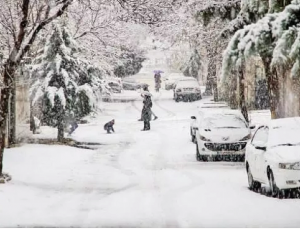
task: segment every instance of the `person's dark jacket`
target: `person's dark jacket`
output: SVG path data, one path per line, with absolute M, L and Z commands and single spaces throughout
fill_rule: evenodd
M 150 121 L 151 119 L 151 110 L 152 104 L 151 97 L 149 96 L 145 96 L 144 99 L 143 104 L 144 102 L 144 105 L 142 111 L 142 119 L 145 121 Z
M 113 126 L 115 123 L 112 121 L 109 122 L 104 125 L 104 130 L 106 130 L 110 128 L 113 132 L 115 132 Z

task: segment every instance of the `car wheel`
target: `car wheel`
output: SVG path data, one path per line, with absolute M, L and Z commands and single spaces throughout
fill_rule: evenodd
M 196 143 L 196 138 L 193 134 L 192 136 L 192 142 L 195 143 Z
M 201 161 L 202 157 L 201 156 L 198 148 L 198 144 L 196 144 L 196 159 L 197 161 Z
M 183 99 L 184 102 L 188 102 L 189 100 L 187 96 L 184 96 Z
M 249 189 L 255 191 L 256 191 L 261 188 L 261 183 L 257 181 L 256 182 L 253 178 L 253 174 L 252 176 L 251 170 L 248 164 L 247 166 L 247 173 L 248 181 Z
M 177 97 L 175 97 L 175 101 L 178 102 L 179 102 L 179 98 Z
M 268 173 L 269 184 L 271 193 L 271 196 L 276 197 L 278 196 L 280 190 L 277 188 L 276 184 L 272 170 L 269 170 Z

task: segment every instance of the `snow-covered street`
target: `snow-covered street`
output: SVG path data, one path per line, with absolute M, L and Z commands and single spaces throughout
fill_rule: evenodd
M 12 175 L 13 180 L 7 184 L 0 186 L 0 227 L 162 227 L 300 227 L 300 199 L 279 199 L 263 196 L 248 190 L 247 177 L 243 163 L 229 162 L 197 162 L 195 158 L 196 145 L 191 142 L 189 132 L 190 116 L 195 114 L 198 105 L 209 98 L 193 103 L 175 103 L 172 99 L 171 91 L 164 93 L 164 99 L 160 100 L 160 96 L 156 95 L 153 108 L 159 119 L 151 123 L 151 132 L 141 132 L 143 123 L 138 121 L 142 104 L 141 100 L 128 103 L 107 103 L 103 105 L 103 113 L 90 119 L 90 123 L 80 125 L 74 134 L 74 138 L 81 141 L 98 142 L 104 144 L 93 150 L 80 149 L 65 146 L 27 145 L 5 151 L 5 170 Z M 103 129 L 103 124 L 113 118 L 117 121 L 115 126 L 116 134 L 107 135 Z

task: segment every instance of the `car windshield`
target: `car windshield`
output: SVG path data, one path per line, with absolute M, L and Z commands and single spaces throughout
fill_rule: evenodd
M 234 129 L 247 128 L 247 125 L 244 120 L 240 117 L 236 115 L 227 115 L 219 114 L 217 115 L 213 115 L 209 117 L 203 119 L 202 123 L 201 121 L 201 125 L 203 128 L 216 129 L 223 129 L 221 128 L 230 129 Z
M 268 141 L 269 147 L 289 146 L 298 146 L 300 145 L 300 141 L 299 137 L 300 135 L 300 129 L 295 127 L 296 128 L 294 128 L 277 127 L 270 130 L 269 139 Z

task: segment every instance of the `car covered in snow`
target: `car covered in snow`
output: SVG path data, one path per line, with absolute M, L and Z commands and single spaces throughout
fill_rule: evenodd
M 194 101 L 202 99 L 201 90 L 200 86 L 198 82 L 195 78 L 190 77 L 186 77 L 186 79 L 179 80 L 176 84 L 176 86 L 174 90 L 174 99 L 176 102 L 183 101 L 187 102 L 188 101 Z
M 124 90 L 137 90 L 143 88 L 145 86 L 150 86 L 147 84 L 138 82 L 135 78 L 127 77 L 122 80 L 122 86 Z
M 202 161 L 228 159 L 236 161 L 243 161 L 245 157 L 245 149 L 248 142 L 251 137 L 251 133 L 250 128 L 247 123 L 240 111 L 236 110 L 219 109 L 216 109 L 199 114 L 197 118 L 193 116 L 192 119 L 197 119 L 197 124 L 195 137 L 196 147 L 196 160 Z
M 270 188 L 272 196 L 276 196 L 280 194 L 282 190 L 294 190 L 300 187 L 300 117 L 296 117 L 294 118 L 287 118 L 271 120 L 269 124 L 259 126 L 246 148 L 246 157 L 245 161 L 249 187 L 252 190 L 259 189 L 262 184 L 267 184 Z
M 171 90 L 175 88 L 176 84 L 179 80 L 184 78 L 185 76 L 181 73 L 172 73 L 167 76 L 167 77 L 163 79 L 164 81 L 165 86 L 165 90 Z
M 107 80 L 107 84 L 109 87 L 111 92 L 114 93 L 121 93 L 123 88 L 122 89 L 122 84 L 120 79 L 107 79 L 106 82 Z
M 206 102 L 197 107 L 198 109 L 198 115 L 200 115 L 206 112 L 208 112 L 212 109 L 230 109 L 230 107 L 226 104 L 228 103 L 222 102 Z M 195 137 L 197 126 L 197 121 L 195 117 L 196 116 L 192 116 L 193 118 L 191 119 L 190 128 L 190 133 L 192 142 L 196 143 L 195 141 Z

